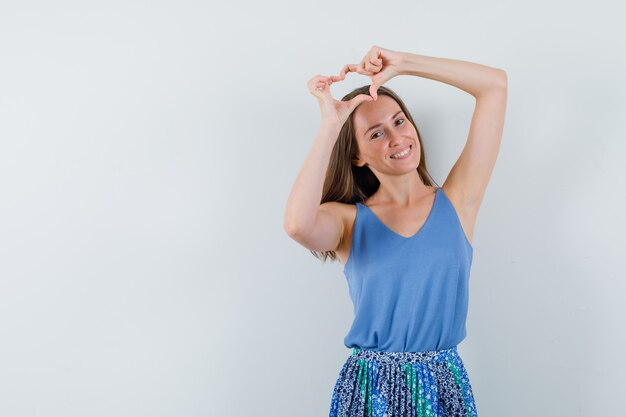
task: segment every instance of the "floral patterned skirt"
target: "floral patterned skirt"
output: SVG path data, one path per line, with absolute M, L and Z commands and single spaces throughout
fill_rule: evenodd
M 354 348 L 341 370 L 333 391 L 329 417 L 477 417 L 477 411 L 469 378 L 456 346 L 451 348 L 435 351 L 413 352 L 393 352 L 377 351 Z

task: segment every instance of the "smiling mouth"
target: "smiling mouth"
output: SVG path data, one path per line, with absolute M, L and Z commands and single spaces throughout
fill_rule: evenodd
M 390 159 L 398 160 L 405 159 L 412 154 L 412 143 L 406 150 L 396 154 L 390 156 Z

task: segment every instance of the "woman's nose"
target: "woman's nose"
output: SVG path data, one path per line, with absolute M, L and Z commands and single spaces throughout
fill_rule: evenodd
M 388 134 L 390 146 L 401 144 L 401 139 L 400 135 L 394 132 L 391 132 Z

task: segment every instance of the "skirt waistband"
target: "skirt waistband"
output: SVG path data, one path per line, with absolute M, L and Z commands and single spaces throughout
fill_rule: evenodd
M 389 351 L 378 351 L 358 348 L 354 347 L 350 357 L 354 359 L 359 359 L 374 360 L 379 363 L 404 363 L 443 362 L 459 358 L 457 345 L 450 348 L 438 350 L 417 352 Z

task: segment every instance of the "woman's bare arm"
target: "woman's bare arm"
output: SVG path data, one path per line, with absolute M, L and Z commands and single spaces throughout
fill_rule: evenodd
M 447 194 L 453 202 L 465 227 L 468 238 L 472 240 L 474 224 L 498 155 L 503 133 L 507 99 L 508 83 L 507 73 L 503 70 L 475 63 L 451 59 L 431 57 L 404 52 L 400 70 L 400 74 L 420 76 L 446 83 L 461 89 L 475 97 L 476 103 L 465 147 L 447 177 L 444 186 Z
M 287 202 L 284 219 L 284 228 L 288 235 L 310 250 L 323 251 L 336 249 L 343 233 L 343 224 L 337 212 L 323 208 L 320 204 L 325 177 L 329 162 L 331 153 L 341 128 L 340 126 L 329 124 L 322 124 L 318 131 L 314 142 L 293 185 Z
M 399 71 L 401 75 L 414 75 L 442 82 L 451 85 L 467 92 L 476 98 L 483 96 L 490 93 L 495 90 L 501 90 L 505 88 L 507 84 L 507 76 L 504 70 L 472 62 L 453 59 L 428 56 L 405 52 L 402 53 L 403 60 L 399 65 Z
M 319 251 L 331 251 L 336 249 L 341 241 L 343 234 L 343 218 L 342 203 L 331 201 L 321 204 L 323 188 L 332 152 L 342 127 L 353 110 L 363 102 L 374 100 L 369 95 L 360 94 L 347 101 L 335 100 L 330 93 L 330 85 L 334 81 L 328 76 L 317 75 L 308 81 L 309 92 L 317 98 L 321 112 L 321 125 L 318 131 L 314 142 L 293 185 L 287 202 L 284 219 L 284 230 L 295 240 L 310 250 Z

